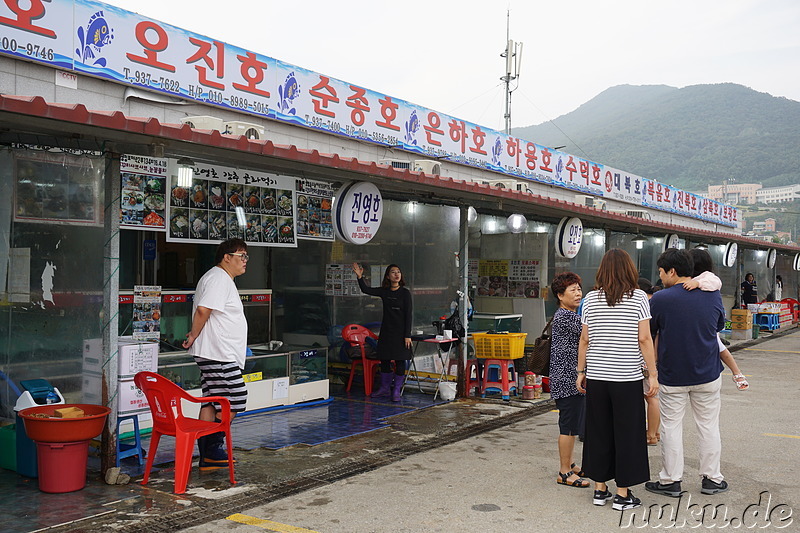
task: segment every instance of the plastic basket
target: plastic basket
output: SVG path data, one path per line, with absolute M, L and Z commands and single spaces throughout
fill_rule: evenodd
M 477 358 L 492 359 L 518 359 L 523 357 L 524 353 L 525 340 L 528 333 L 508 333 L 504 334 L 472 333 Z

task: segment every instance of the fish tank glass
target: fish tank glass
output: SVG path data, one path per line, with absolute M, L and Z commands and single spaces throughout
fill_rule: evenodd
M 292 385 L 327 379 L 327 348 L 311 349 L 291 352 L 290 385 Z

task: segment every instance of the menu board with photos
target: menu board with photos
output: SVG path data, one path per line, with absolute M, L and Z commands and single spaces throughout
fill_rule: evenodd
M 471 286 L 476 286 L 476 296 L 527 298 L 540 298 L 540 261 L 536 260 L 470 260 L 468 268 L 468 274 Z
M 121 155 L 120 160 L 121 194 L 120 203 L 120 226 L 130 228 L 148 230 L 165 230 L 166 210 L 166 181 L 168 165 L 167 159 L 132 155 Z
M 177 183 L 177 171 L 170 173 L 167 212 L 168 225 L 167 240 L 172 242 L 209 243 L 218 243 L 231 238 L 241 238 L 251 245 L 262 246 L 297 247 L 295 224 L 295 178 L 266 173 L 198 163 L 194 165 L 194 176 L 190 186 L 184 187 Z
M 334 241 L 334 236 L 332 214 L 332 204 L 335 191 L 331 184 L 307 179 L 295 179 L 295 188 L 297 195 L 297 206 L 296 229 L 298 238 Z

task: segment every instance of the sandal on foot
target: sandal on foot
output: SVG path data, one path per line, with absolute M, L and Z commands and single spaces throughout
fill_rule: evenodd
M 574 473 L 580 477 L 586 477 L 586 475 L 584 471 L 580 467 L 576 472 L 574 468 L 578 468 L 576 464 L 572 463 L 569 468 L 571 468 L 573 473 Z
M 743 391 L 741 390 L 746 390 L 749 388 L 749 384 L 744 375 L 740 374 L 735 374 L 732 379 L 736 385 L 738 390 Z
M 571 472 L 565 473 L 558 472 L 559 478 L 556 483 L 572 487 L 581 488 L 587 488 L 591 485 L 588 481 L 580 477 L 572 482 L 567 481 L 570 476 L 574 475 L 578 475 L 574 472 L 570 471 Z

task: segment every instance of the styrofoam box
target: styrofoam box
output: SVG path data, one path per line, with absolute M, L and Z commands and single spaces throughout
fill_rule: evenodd
M 752 329 L 747 329 L 743 330 L 732 330 L 730 340 L 751 340 L 753 337 L 753 333 Z
M 87 404 L 102 405 L 102 375 L 97 373 L 84 372 L 82 376 L 82 402 Z
M 120 380 L 118 386 L 119 386 L 118 395 L 118 414 L 131 414 L 139 412 L 143 412 L 149 410 L 149 405 L 143 392 L 137 388 L 133 380 Z
M 88 373 L 101 374 L 104 359 L 103 346 L 103 342 L 102 338 L 97 338 L 93 339 L 85 339 L 83 342 L 83 357 L 82 368 L 84 373 Z
M 121 378 L 132 377 L 138 372 L 145 371 L 156 372 L 158 363 L 158 343 L 133 342 L 129 343 L 121 341 L 119 345 L 118 359 L 119 363 L 119 375 Z

